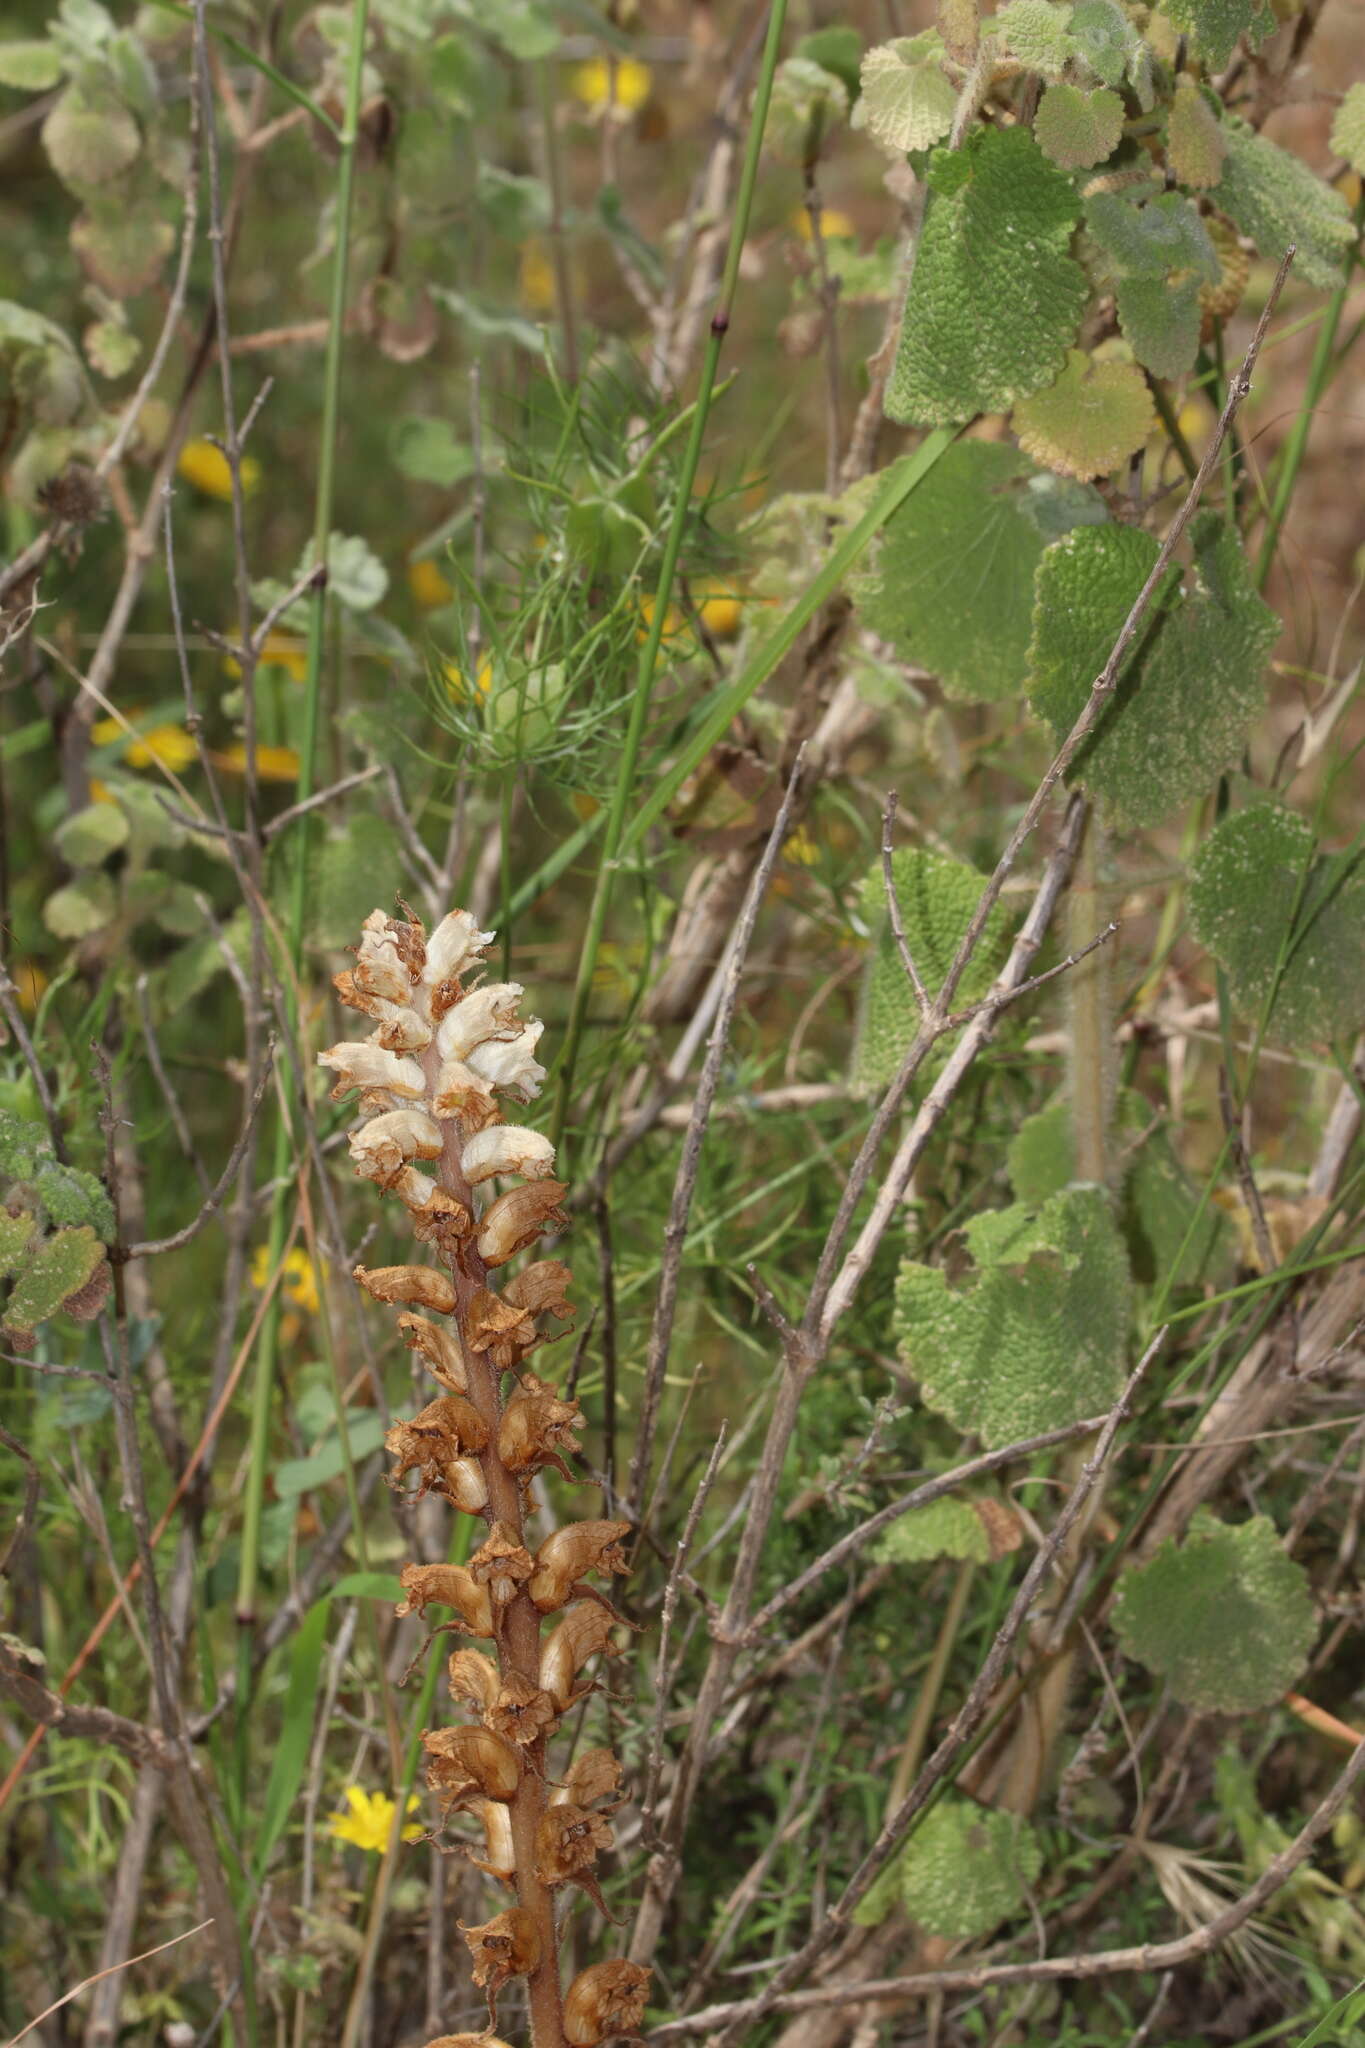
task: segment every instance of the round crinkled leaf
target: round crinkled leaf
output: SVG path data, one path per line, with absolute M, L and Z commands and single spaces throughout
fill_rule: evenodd
M 109 855 L 124 845 L 129 836 L 129 821 L 116 803 L 101 802 L 88 805 L 68 818 L 55 830 L 54 839 L 58 850 L 70 866 L 78 868 L 98 867 Z
M 1069 251 L 1080 208 L 1071 180 L 1044 156 L 1028 128 L 977 129 L 958 151 L 935 150 L 927 173 L 930 193 L 885 407 L 889 417 L 906 424 L 944 424 L 1003 409 L 1054 379 L 1064 361 L 1089 294 L 1088 279 Z
M 903 656 L 938 676 L 948 696 L 967 701 L 998 700 L 1019 693 L 1026 680 L 1035 573 L 1047 543 L 1075 524 L 1106 519 L 1104 504 L 1094 492 L 1060 486 L 1007 444 L 962 440 L 950 447 L 894 516 L 849 584 L 864 623 Z
M 1206 191 L 1219 183 L 1226 154 L 1226 143 L 1216 115 L 1197 86 L 1186 77 L 1178 81 L 1168 114 L 1166 149 L 1169 165 L 1183 186 Z
M 801 166 L 817 160 L 825 137 L 849 115 L 849 91 L 841 78 L 810 59 L 794 56 L 777 66 L 765 130 L 765 141 L 780 156 Z
M 899 1860 L 901 1901 L 907 1913 L 923 1931 L 946 1941 L 982 1938 L 1025 1907 L 1027 1891 L 1037 1879 L 1042 1864 L 1041 1850 L 1031 1825 L 1020 1816 L 980 1807 L 952 1793 L 941 1799 L 922 1820 Z
M 110 320 L 94 323 L 84 331 L 82 341 L 87 359 L 98 374 L 112 381 L 124 376 L 137 362 L 141 353 L 141 344 L 133 331 L 118 322 Z
M 1146 442 L 1156 423 L 1155 407 L 1142 373 L 1131 363 L 1095 360 L 1074 349 L 1056 383 L 1020 402 L 1014 410 L 1014 427 L 1021 447 L 1053 470 L 1082 480 L 1112 473 Z
M 128 299 L 153 286 L 160 277 L 175 242 L 174 229 L 151 208 L 143 207 L 112 211 L 103 205 L 97 213 L 83 212 L 70 229 L 70 242 L 86 274 L 114 299 Z
M 78 188 L 99 186 L 118 176 L 136 160 L 141 150 L 141 133 L 133 116 L 114 94 L 72 85 L 63 93 L 47 116 L 42 129 L 42 139 L 53 168 L 64 182 Z
M 391 901 L 395 890 L 402 886 L 402 866 L 393 828 L 377 814 L 362 812 L 351 818 L 344 832 L 326 839 L 317 852 L 316 882 L 310 893 L 311 938 L 316 945 L 332 948 L 343 947 L 368 912 L 356 909 L 367 895 L 374 901 Z
M 104 1263 L 104 1245 L 88 1226 L 59 1229 L 49 1236 L 31 1239 L 28 1255 L 19 1270 L 3 1314 L 3 1329 L 27 1337 L 38 1323 L 57 1313 L 73 1297 L 77 1302 Z
M 1226 970 L 1234 1000 L 1243 1014 L 1257 1021 L 1270 1001 L 1269 1035 L 1286 1043 L 1314 1042 L 1352 1032 L 1365 1020 L 1365 865 L 1359 856 L 1318 856 L 1311 828 L 1304 819 L 1276 804 L 1264 801 L 1225 817 L 1204 844 L 1193 872 L 1190 894 L 1191 924 L 1196 936 Z
M 1348 87 L 1334 118 L 1330 139 L 1330 148 L 1349 162 L 1358 175 L 1365 175 L 1365 82 L 1357 82 Z
M 50 1222 L 57 1225 L 90 1226 L 103 1241 L 111 1241 L 115 1231 L 115 1218 L 110 1196 L 95 1175 L 53 1159 L 41 1165 L 36 1174 L 36 1187 Z
M 914 995 L 890 927 L 881 862 L 869 872 L 862 886 L 861 909 L 875 939 L 863 991 L 852 1078 L 854 1089 L 869 1090 L 888 1085 L 895 1077 L 916 1035 L 919 1019 Z M 924 986 L 932 994 L 941 986 L 984 890 L 986 877 L 966 865 L 924 849 L 901 849 L 892 856 L 893 880 L 907 944 Z M 1004 952 L 1005 921 L 997 904 L 988 919 L 979 944 L 959 986 L 956 1001 L 967 1004 L 985 992 Z
M 1107 86 L 1117 86 L 1127 79 L 1137 87 L 1145 53 L 1140 36 L 1117 0 L 1076 0 L 1069 26 L 1069 35 L 1084 63 Z M 1151 103 L 1140 91 L 1139 96 L 1144 107 Z
M 1272 1521 L 1259 1515 L 1240 1525 L 1223 1524 L 1207 1509 L 1197 1511 L 1183 1543 L 1167 1542 L 1146 1564 L 1128 1568 L 1120 1577 L 1114 1612 L 1114 1627 L 1125 1652 L 1168 1683 L 1177 1701 L 1196 1712 L 1246 1713 L 1273 1705 L 1299 1678 L 1315 1640 L 1317 1621 L 1307 1575 L 1285 1552 Z
M 1103 86 L 1087 92 L 1064 82 L 1050 84 L 1043 93 L 1034 122 L 1034 135 L 1047 157 L 1065 169 L 1089 168 L 1107 159 L 1118 144 L 1125 114 L 1119 95 Z
M 908 1260 L 902 1263 L 896 1283 L 896 1326 L 902 1357 L 916 1377 L 924 1404 L 993 1448 L 1108 1410 L 1121 1387 L 1129 1327 L 1130 1285 L 1125 1251 L 1105 1192 L 1093 1186 L 1063 1189 L 1037 1209 L 1023 1205 L 978 1215 L 962 1233 L 971 1264 L 955 1275 Z
M 1018 1519 L 1004 1503 L 990 1496 L 976 1499 L 947 1496 L 922 1508 L 913 1509 L 889 1525 L 876 1547 L 876 1557 L 883 1562 L 915 1564 L 943 1557 L 985 1564 L 996 1560 L 1018 1548 L 1023 1536 Z
M 23 91 L 41 92 L 49 90 L 58 84 L 62 75 L 61 51 L 52 43 L 42 39 L 9 41 L 0 43 L 0 85 Z
M 1239 37 L 1246 35 L 1253 49 L 1275 28 L 1275 17 L 1272 7 L 1263 0 L 1163 0 L 1163 11 L 1176 28 L 1191 37 L 1197 54 L 1210 70 L 1217 71 L 1226 67 Z
M 57 890 L 46 899 L 42 913 L 45 924 L 59 939 L 82 940 L 110 924 L 116 912 L 116 899 L 113 881 L 105 872 L 97 870 L 82 875 L 71 883 Z
M 1329 291 L 1341 283 L 1344 253 L 1356 236 L 1345 197 L 1319 180 L 1299 158 L 1257 132 L 1238 116 L 1223 110 L 1218 114 L 1228 152 L 1218 190 L 1218 206 L 1272 263 L 1278 263 L 1290 243 L 1295 245 L 1294 277 Z
M 1127 827 L 1154 825 L 1187 800 L 1204 792 L 1240 754 L 1248 727 L 1264 701 L 1263 668 L 1280 630 L 1278 619 L 1259 597 L 1236 536 L 1211 512 L 1191 522 L 1195 571 L 1182 591 L 1175 570 L 1153 602 L 1119 672 L 1117 688 L 1076 760 L 1075 775 Z M 1039 568 L 1030 666 L 1032 702 L 1061 742 L 1075 723 L 1159 552 L 1156 540 L 1135 528 L 1111 526 L 1075 529 L 1047 551 Z
M 894 155 L 925 149 L 943 140 L 950 133 L 958 94 L 938 62 L 942 49 L 941 39 L 931 31 L 913 38 L 899 38 L 867 51 L 861 65 L 861 95 L 856 124 L 865 127 L 880 146 Z
M 1069 4 L 1054 4 L 1054 0 L 1009 0 L 995 15 L 992 26 L 1003 39 L 1008 52 L 1023 65 L 1048 77 L 1060 77 L 1069 62 L 1081 51 L 1070 31 L 1073 9 Z
M 1115 299 L 1122 334 L 1139 361 L 1156 376 L 1172 379 L 1186 375 L 1195 365 L 1200 337 L 1201 292 L 1207 288 L 1199 276 L 1187 276 L 1177 282 L 1151 278 L 1126 278 L 1117 285 Z

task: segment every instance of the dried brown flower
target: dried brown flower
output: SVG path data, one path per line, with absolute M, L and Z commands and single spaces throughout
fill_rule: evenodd
M 478 1637 L 492 1637 L 494 1633 L 492 1606 L 488 1586 L 475 1580 L 470 1570 L 464 1566 L 442 1563 L 427 1565 L 408 1563 L 401 1570 L 400 1581 L 407 1598 L 394 1609 L 399 1619 L 411 1613 L 424 1614 L 426 1606 L 433 1603 L 449 1607 L 458 1614 L 465 1632 Z
M 629 1523 L 598 1520 L 587 1520 L 566 1525 L 544 1540 L 536 1555 L 536 1569 L 527 1587 L 531 1599 L 543 1614 L 563 1608 L 578 1582 L 590 1571 L 625 1573 L 630 1569 L 619 1542 L 629 1531 Z
M 500 1195 L 482 1215 L 476 1241 L 479 1254 L 490 1268 L 500 1266 L 533 1242 L 549 1227 L 563 1227 L 569 1221 L 564 1211 L 557 1206 L 561 1197 L 567 1190 L 566 1184 L 550 1179 L 524 1182 Z
M 541 1959 L 542 1945 L 535 1923 L 528 1912 L 519 1906 L 506 1909 L 485 1923 L 474 1926 L 458 1923 L 470 1949 L 475 1984 L 486 1992 L 491 2017 L 495 2020 L 497 1994 L 513 1976 L 528 1975 L 537 1968 Z
M 517 1394 L 507 1404 L 500 1423 L 497 1442 L 498 1454 L 510 1472 L 532 1472 L 552 1463 L 568 1480 L 574 1476 L 559 1454 L 561 1449 L 576 1456 L 582 1448 L 571 1432 L 583 1421 L 579 1403 L 563 1401 L 551 1393 Z
M 471 1557 L 469 1568 L 476 1581 L 487 1586 L 496 1612 L 507 1605 L 530 1576 L 534 1568 L 532 1557 L 505 1523 L 494 1522 L 484 1543 Z
M 466 1805 L 476 1795 L 508 1802 L 515 1796 L 521 1777 L 521 1760 L 517 1750 L 485 1727 L 465 1726 L 422 1731 L 421 1740 L 427 1755 L 427 1785 L 441 1794 L 442 1813 L 448 1815 Z
M 597 1603 L 583 1602 L 570 1609 L 542 1646 L 539 1675 L 541 1687 L 550 1694 L 561 1713 L 581 1694 L 575 1691 L 574 1681 L 580 1669 L 594 1655 L 603 1650 L 611 1651 L 611 1633 L 617 1622 L 610 1611 Z
M 433 1323 L 426 1318 L 405 1312 L 398 1316 L 398 1328 L 408 1348 L 422 1357 L 435 1377 L 452 1392 L 467 1394 L 467 1376 L 463 1353 L 454 1332 Z
M 652 1973 L 647 1968 L 625 1961 L 611 1961 L 590 1966 L 575 1977 L 564 2003 L 564 2031 L 571 2048 L 592 2048 L 615 2035 L 637 2036 L 643 2020 L 646 1996 Z
M 353 1270 L 353 1277 L 375 1299 L 382 1302 L 399 1303 L 448 1315 L 454 1311 L 456 1304 L 455 1288 L 448 1276 L 432 1268 L 403 1265 L 370 1269 L 358 1264 Z

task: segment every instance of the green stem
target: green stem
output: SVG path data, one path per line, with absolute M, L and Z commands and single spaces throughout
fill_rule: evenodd
M 900 1808 L 917 1774 L 967 1604 L 976 1569 L 971 1560 L 959 1564 L 926 1672 L 921 1682 L 886 1806 L 886 1819 Z
M 1358 257 L 1359 241 L 1348 253 L 1344 278 L 1329 302 L 1314 349 L 1303 399 L 1280 458 L 1272 500 L 1257 562 L 1256 583 L 1258 590 L 1265 588 L 1275 557 L 1283 525 L 1295 490 L 1315 412 L 1335 367 L 1332 360 L 1336 337 Z M 1365 198 L 1355 209 L 1358 230 L 1365 215 Z
M 315 500 L 315 559 L 325 562 L 332 523 L 356 150 L 369 0 L 354 0 L 347 62 L 346 101 L 338 167 L 336 221 L 329 326 L 325 355 L 319 461 Z M 244 1729 L 251 1698 L 251 1638 L 255 1620 L 271 1409 L 277 1361 L 280 1302 L 277 1288 L 262 1322 L 253 1383 L 237 1606 L 239 1624 L 237 1717 L 239 1729 Z M 302 802 L 313 793 L 327 601 L 324 586 L 311 594 L 306 666 L 304 732 L 300 755 L 298 798 Z M 295 866 L 288 933 L 288 963 L 283 989 L 286 1023 L 293 1032 L 298 1028 L 296 985 L 302 957 L 307 899 L 307 857 L 313 819 L 307 811 L 294 827 Z M 274 1184 L 267 1237 L 269 1268 L 273 1271 L 282 1252 L 293 1146 L 288 1123 L 282 1115 L 276 1125 L 273 1167 Z
M 605 835 L 564 1042 L 553 1128 L 553 1143 L 561 1145 L 598 953 L 600 949 L 647 719 L 670 600 L 716 383 L 721 351 L 732 313 L 757 176 L 763 133 L 787 10 L 787 0 L 772 0 L 724 271 L 704 353 L 698 395 L 680 469 L 647 636 L 641 653 L 627 731 L 605 828 Z

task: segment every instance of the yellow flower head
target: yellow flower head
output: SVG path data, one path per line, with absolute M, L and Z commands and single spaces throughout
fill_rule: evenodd
M 258 781 L 291 782 L 298 780 L 300 761 L 297 750 L 286 746 L 258 744 L 255 750 L 255 770 Z M 246 773 L 247 755 L 244 743 L 236 741 L 214 756 L 215 764 L 236 773 Z
M 521 247 L 519 254 L 519 283 L 523 302 L 532 312 L 543 312 L 553 308 L 555 301 L 555 279 L 554 270 L 542 240 L 538 237 L 530 237 Z
M 157 764 L 177 773 L 197 759 L 196 743 L 184 728 L 170 724 L 158 725 L 129 738 L 125 722 L 113 717 L 96 721 L 90 736 L 97 747 L 109 746 L 128 738 L 123 760 L 129 767 L 142 768 Z
M 407 579 L 409 588 L 418 605 L 427 610 L 436 609 L 449 601 L 454 594 L 453 587 L 434 560 L 427 557 L 409 561 L 407 568 Z
M 700 619 L 709 633 L 717 640 L 732 639 L 739 631 L 742 619 L 742 600 L 722 579 L 701 585 L 696 592 Z
M 382 1854 L 387 1848 L 396 1806 L 394 1799 L 381 1792 L 367 1793 L 357 1786 L 348 1786 L 344 1794 L 349 1811 L 333 1815 L 326 1830 L 332 1837 L 370 1852 Z M 402 1840 L 407 1841 L 420 1840 L 424 1832 L 420 1825 L 407 1824 L 402 1831 Z M 419 1807 L 416 1795 L 410 1795 L 404 1811 L 410 1814 Z
M 838 208 L 823 208 L 821 212 L 821 234 L 824 241 L 855 240 L 858 234 L 857 225 L 848 213 Z M 798 236 L 804 241 L 809 242 L 813 240 L 811 219 L 808 210 L 804 206 L 792 212 L 791 223 Z
M 286 1255 L 281 1269 L 280 1290 L 282 1297 L 305 1314 L 317 1313 L 320 1303 L 315 1274 L 307 1252 L 296 1246 Z M 269 1247 L 263 1245 L 257 1247 L 253 1255 L 251 1279 L 256 1290 L 264 1290 L 270 1275 Z
M 42 995 L 48 986 L 49 978 L 42 968 L 33 962 L 23 962 L 14 968 L 13 973 L 19 1005 L 26 1014 L 31 1016 L 35 1013 Z
M 177 468 L 181 477 L 204 495 L 230 503 L 232 494 L 230 465 L 221 450 L 208 439 L 197 439 L 186 443 L 178 457 Z M 240 464 L 241 481 L 244 493 L 251 493 L 259 483 L 261 474 L 260 464 L 251 456 L 242 456 Z
M 274 631 L 267 635 L 258 666 L 263 669 L 273 667 L 281 669 L 295 682 L 304 682 L 307 672 L 307 649 L 304 641 L 289 633 Z M 224 672 L 233 678 L 241 676 L 241 665 L 232 655 L 224 658 Z
M 597 57 L 576 65 L 570 77 L 570 89 L 579 101 L 592 108 L 603 107 L 613 103 L 629 112 L 637 111 L 651 97 L 652 77 L 649 67 L 635 59 L 627 57 L 616 60 L 613 91 L 612 67 L 606 58 Z
M 452 701 L 459 703 L 470 693 L 468 679 L 463 670 L 455 662 L 445 662 L 442 666 L 446 690 Z M 486 700 L 489 695 L 493 678 L 492 660 L 486 655 L 479 664 L 474 683 L 474 694 L 481 700 Z

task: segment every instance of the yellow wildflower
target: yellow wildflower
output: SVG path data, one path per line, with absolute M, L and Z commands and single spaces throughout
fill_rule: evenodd
M 307 647 L 303 640 L 286 632 L 272 631 L 268 636 L 258 662 L 261 669 L 273 667 L 283 670 L 295 682 L 305 681 L 307 671 Z M 235 678 L 241 675 L 241 664 L 232 656 L 226 656 L 223 665 L 225 674 Z
M 286 1255 L 281 1269 L 280 1290 L 282 1297 L 304 1313 L 316 1313 L 321 1303 L 312 1264 L 305 1249 L 295 1247 Z M 265 1289 L 270 1273 L 269 1247 L 261 1244 L 253 1253 L 251 1277 L 253 1286 L 259 1291 Z
M 49 979 L 43 969 L 35 963 L 25 961 L 12 971 L 20 1008 L 28 1015 L 34 1014 L 43 993 L 47 988 Z
M 232 494 L 230 467 L 223 451 L 210 441 L 202 438 L 187 442 L 179 455 L 177 469 L 181 477 L 204 495 L 230 503 Z M 251 456 L 242 456 L 240 464 L 241 483 L 244 493 L 250 493 L 260 482 L 260 464 Z
M 349 1812 L 334 1814 L 326 1831 L 334 1838 L 373 1853 L 385 1853 L 397 1805 L 394 1799 L 381 1792 L 367 1793 L 357 1786 L 348 1786 L 344 1792 Z M 409 1842 L 421 1839 L 424 1831 L 420 1825 L 407 1824 L 402 1831 L 402 1839 Z M 417 1810 L 419 1802 L 415 1795 L 410 1795 L 404 1811 L 409 1814 Z
M 785 839 L 782 851 L 784 859 L 795 864 L 808 867 L 816 864 L 819 858 L 819 849 L 810 832 L 804 827 L 799 827 Z
M 828 241 L 856 239 L 858 234 L 856 223 L 847 212 L 837 208 L 824 207 L 821 211 L 820 219 L 822 240 Z M 804 206 L 793 211 L 790 222 L 802 241 L 811 242 L 813 238 L 810 214 Z
M 711 581 L 700 586 L 697 593 L 699 615 L 703 625 L 716 640 L 732 639 L 739 631 L 742 618 L 742 601 L 736 593 L 722 581 Z
M 592 108 L 603 107 L 613 103 L 629 112 L 637 111 L 649 99 L 652 88 L 652 75 L 648 66 L 631 57 L 616 60 L 614 82 L 612 76 L 612 66 L 606 58 L 597 57 L 576 65 L 570 75 L 570 89 L 579 101 Z
M 431 610 L 443 606 L 454 594 L 453 587 L 434 560 L 427 557 L 409 561 L 407 568 L 407 580 L 412 596 L 423 609 Z
M 655 598 L 651 593 L 640 596 L 638 607 L 641 623 L 636 635 L 637 641 L 643 642 L 653 621 L 655 610 Z M 666 614 L 663 635 L 665 641 L 688 631 L 687 619 L 678 607 L 670 605 Z
M 519 256 L 519 279 L 521 295 L 524 303 L 531 311 L 540 312 L 551 310 L 555 302 L 555 282 L 554 271 L 541 240 L 533 237 L 522 244 Z
M 142 768 L 156 764 L 178 773 L 197 759 L 196 742 L 182 727 L 169 724 L 158 725 L 129 738 L 126 723 L 113 717 L 96 721 L 92 729 L 92 741 L 98 747 L 109 746 L 128 738 L 123 760 L 129 767 Z
M 455 662 L 444 662 L 442 668 L 447 692 L 453 701 L 460 702 L 467 696 L 469 689 L 468 680 L 463 670 Z M 493 673 L 491 658 L 484 656 L 476 673 L 474 688 L 475 694 L 481 699 L 487 699 L 492 685 Z
M 296 782 L 300 769 L 300 759 L 296 749 L 285 746 L 258 744 L 255 750 L 255 771 L 259 781 Z M 234 742 L 213 757 L 216 765 L 237 773 L 246 773 L 247 755 L 244 743 Z

